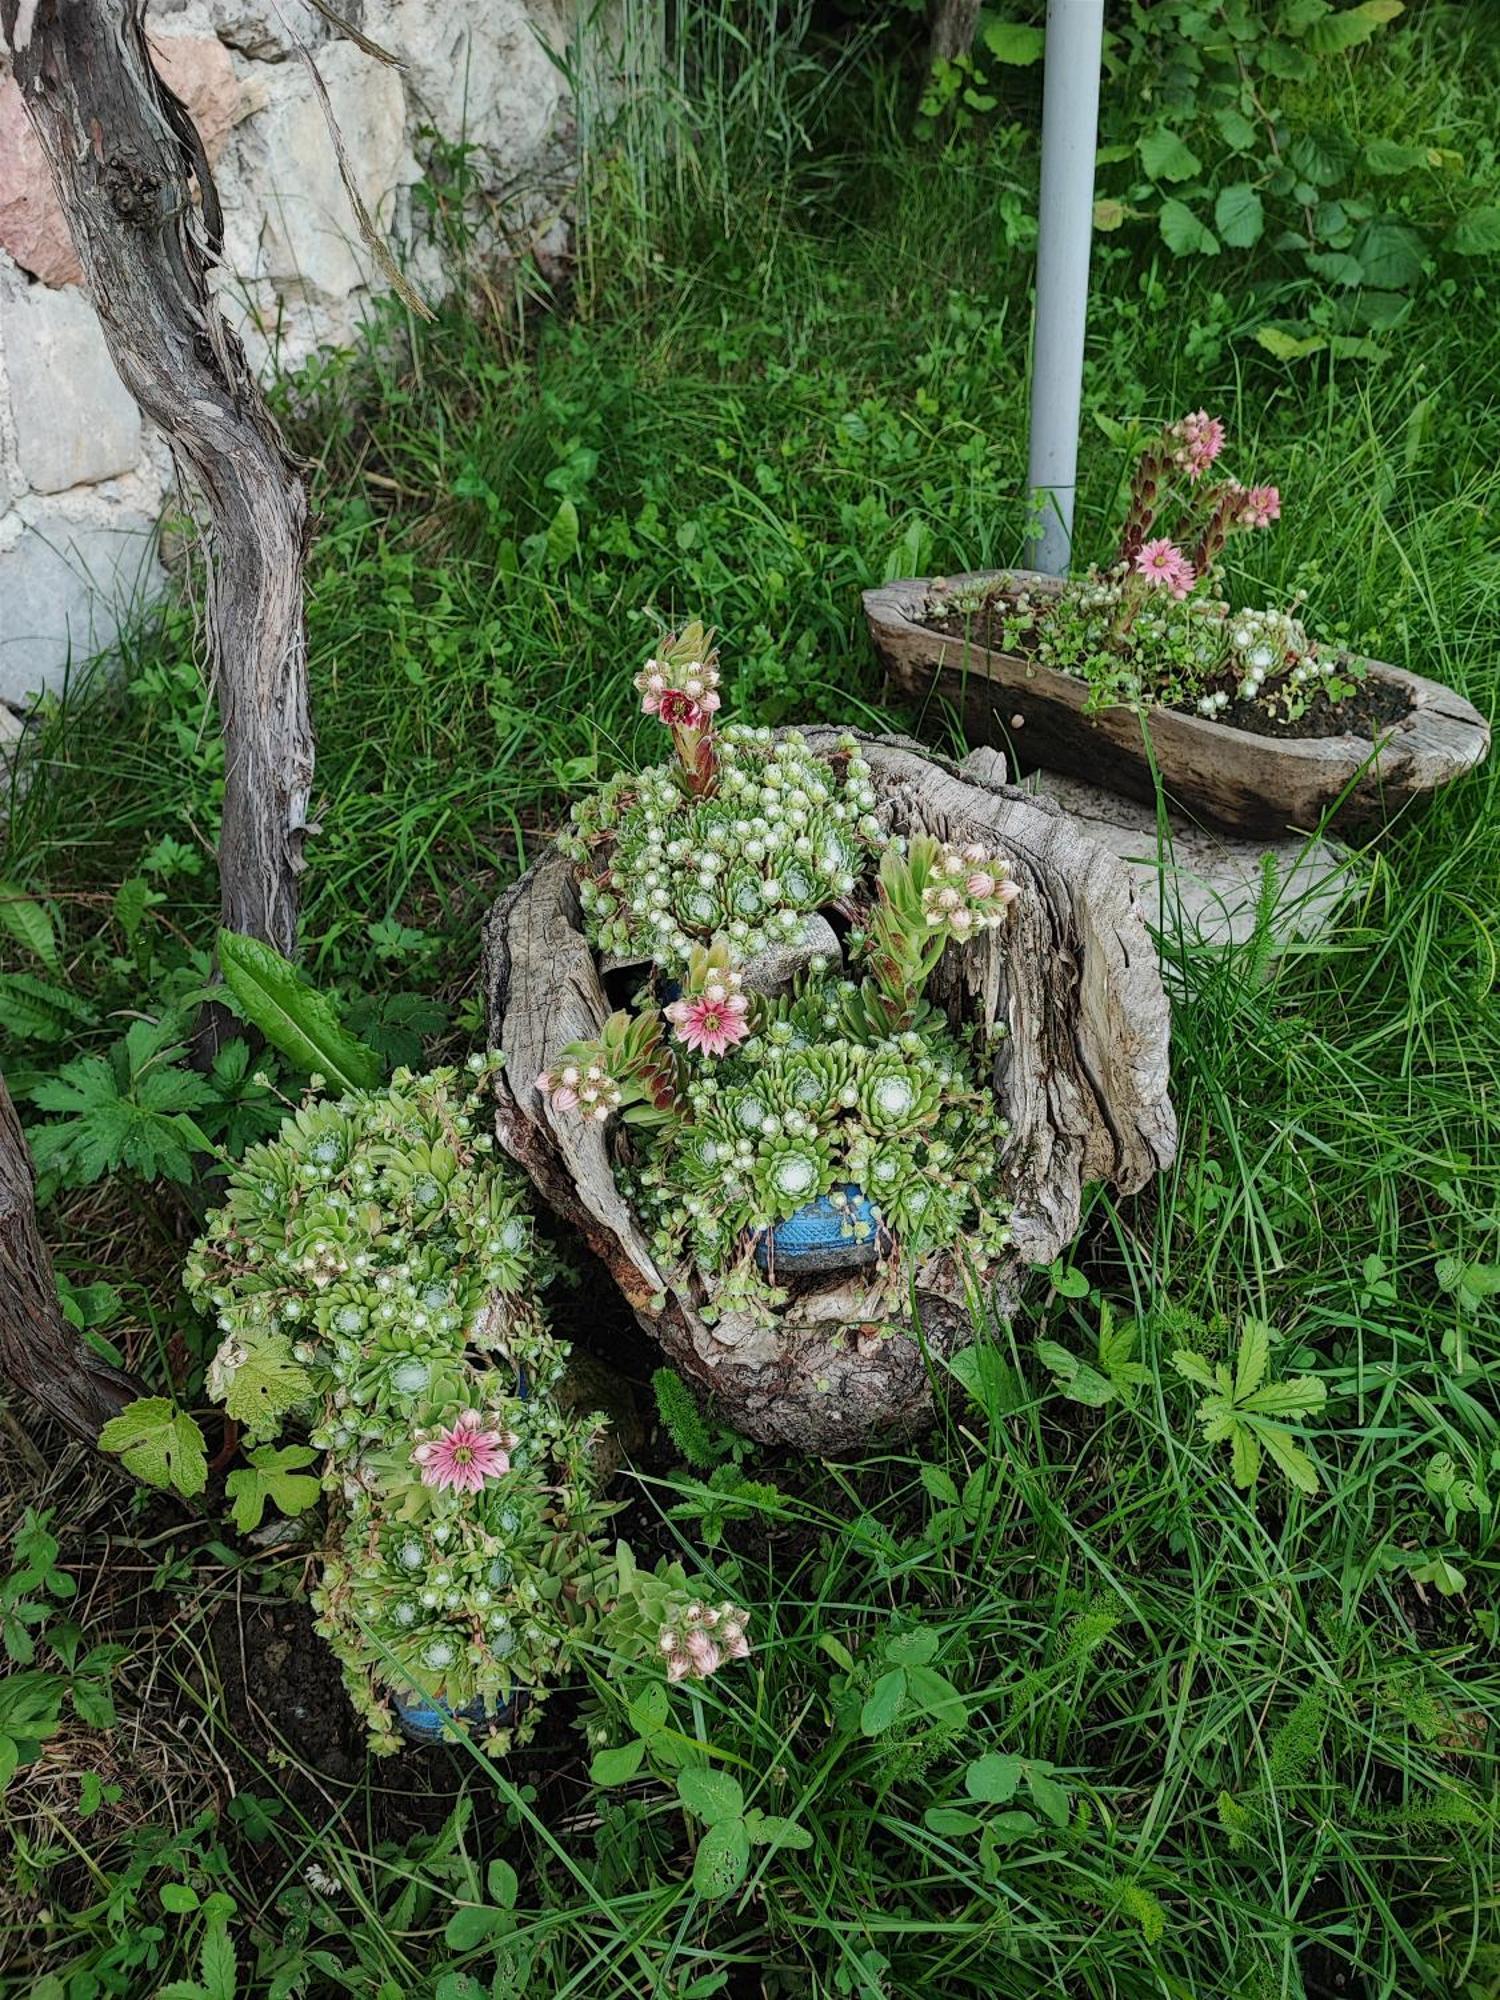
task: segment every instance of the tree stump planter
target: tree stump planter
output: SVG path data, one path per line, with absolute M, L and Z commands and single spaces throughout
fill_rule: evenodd
M 1089 689 L 1082 679 L 930 626 L 936 579 L 911 579 L 864 592 L 866 619 L 881 663 L 904 694 L 919 700 L 937 692 L 959 709 L 970 741 L 1008 746 L 1028 764 L 1075 776 L 1149 803 L 1154 801 L 1153 759 L 1166 794 L 1200 820 L 1221 831 L 1268 839 L 1317 826 L 1328 813 L 1330 829 L 1350 837 L 1378 832 L 1390 818 L 1483 761 L 1489 746 L 1489 727 L 1466 699 L 1437 683 L 1381 662 L 1366 662 L 1368 687 L 1389 699 L 1396 718 L 1371 736 L 1273 737 L 1180 711 L 1153 707 L 1144 719 L 1128 706 L 1085 712 Z M 1057 591 L 1057 579 L 1019 570 L 977 572 L 942 580 L 947 587 L 1011 584 L 1037 597 Z
M 610 1009 L 582 923 L 571 863 L 553 849 L 496 902 L 488 924 L 484 972 L 491 1043 L 507 1057 L 498 1083 L 497 1137 L 551 1206 L 581 1231 L 646 1329 L 685 1378 L 712 1393 L 740 1427 L 756 1439 L 825 1454 L 913 1434 L 932 1419 L 928 1355 L 944 1358 L 973 1339 L 961 1247 L 920 1261 L 802 1277 L 778 1270 L 789 1297 L 770 1315 L 715 1309 L 713 1281 L 695 1268 L 661 1263 L 615 1184 L 612 1164 L 619 1133 L 549 1110 L 533 1083 L 567 1043 L 595 1036 Z M 899 738 L 861 739 L 883 820 L 893 829 L 1000 847 L 1023 891 L 1006 925 L 962 952 L 949 950 L 928 990 L 953 1020 L 1003 1024 L 992 1076 L 1011 1129 L 1003 1162 L 1013 1213 L 1012 1262 L 997 1285 L 1001 1310 L 1013 1308 L 1023 1268 L 1051 1261 L 1076 1233 L 1085 1182 L 1133 1192 L 1173 1157 L 1177 1128 L 1167 1093 L 1169 1018 L 1154 951 L 1124 867 L 1050 803 L 1027 798 L 996 781 L 994 753 L 978 752 L 961 771 Z M 832 751 L 839 731 L 803 731 L 813 750 Z

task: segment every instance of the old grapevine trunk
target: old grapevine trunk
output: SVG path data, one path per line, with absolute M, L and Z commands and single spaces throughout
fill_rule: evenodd
M 290 953 L 295 945 L 298 876 L 313 772 L 302 589 L 307 520 L 303 488 L 239 346 L 211 299 L 208 280 L 220 248 L 218 205 L 205 156 L 190 118 L 151 66 L 144 29 L 145 0 L 0 0 L 0 21 L 17 81 L 46 155 L 117 371 L 143 410 L 160 427 L 205 503 L 209 532 L 209 621 L 227 763 L 219 866 L 223 923 Z
M 35 1214 L 33 1172 L 24 1137 L 4 1080 L 0 1077 L 0 1374 L 35 1400 L 76 1437 L 93 1444 L 103 1426 L 139 1392 L 137 1384 L 87 1353 L 62 1315 L 49 1256 L 40 1234 Z
M 949 1355 L 974 1337 L 961 1255 L 930 1256 L 918 1266 L 793 1284 L 788 1304 L 769 1318 L 713 1309 L 712 1287 L 697 1270 L 660 1262 L 616 1187 L 611 1162 L 618 1136 L 548 1108 L 532 1084 L 568 1041 L 593 1037 L 610 1009 L 582 924 L 570 864 L 552 851 L 497 902 L 489 923 L 485 969 L 491 1042 L 507 1054 L 496 1131 L 551 1205 L 581 1230 L 640 1319 L 684 1376 L 714 1393 L 739 1425 L 756 1438 L 825 1453 L 914 1432 L 931 1418 L 930 1358 Z M 1168 1013 L 1153 949 L 1123 866 L 1048 802 L 1029 799 L 996 782 L 994 753 L 980 751 L 961 772 L 894 738 L 865 743 L 882 814 L 894 829 L 1001 847 L 1023 889 L 1007 926 L 964 952 L 949 951 L 929 990 L 956 1020 L 1004 1023 L 993 1079 L 1011 1128 L 1004 1161 L 1014 1212 L 1014 1264 L 997 1303 L 1009 1311 L 1024 1267 L 1052 1260 L 1076 1232 L 1085 1182 L 1134 1191 L 1173 1156 L 1176 1125 L 1167 1093 Z M 813 748 L 832 749 L 835 731 L 806 731 Z M 911 1331 L 914 1304 L 922 1338 Z

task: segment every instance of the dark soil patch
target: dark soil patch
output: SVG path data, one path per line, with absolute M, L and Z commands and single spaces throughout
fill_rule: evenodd
M 1221 725 L 1259 736 L 1278 739 L 1325 739 L 1347 734 L 1372 739 L 1402 720 L 1410 711 L 1411 703 L 1405 690 L 1383 679 L 1365 679 L 1347 699 L 1334 704 L 1321 688 L 1313 696 L 1305 713 L 1294 722 L 1287 722 L 1250 705 L 1235 702 L 1218 720 Z M 1010 652 L 994 608 L 986 605 L 971 613 L 953 613 L 926 622 L 930 630 L 999 652 Z M 1185 704 L 1175 712 L 1194 714 L 1194 708 Z M 1226 692 L 1234 693 L 1231 683 L 1221 682 Z M 1342 655 L 1337 662 L 1341 668 L 1347 663 Z M 1012 656 L 1025 658 L 1024 651 Z

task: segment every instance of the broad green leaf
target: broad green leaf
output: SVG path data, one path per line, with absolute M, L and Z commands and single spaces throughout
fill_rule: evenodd
M 743 1788 L 732 1775 L 715 1770 L 687 1769 L 680 1773 L 677 1780 L 679 1798 L 686 1809 L 710 1826 L 742 1817 L 744 1808 Z
M 907 1670 L 907 1699 L 943 1727 L 960 1727 L 967 1718 L 967 1706 L 963 1696 L 950 1680 L 930 1667 L 918 1666 Z
M 750 1851 L 749 1836 L 743 1819 L 734 1818 L 710 1825 L 698 1847 L 692 1875 L 694 1890 L 707 1901 L 728 1896 L 743 1880 L 748 1866 Z
M 1254 1483 L 1260 1469 L 1261 1452 L 1256 1433 L 1247 1425 L 1237 1421 L 1230 1426 L 1232 1478 L 1238 1487 L 1248 1490 Z
M 200 1978 L 210 2000 L 235 2000 L 237 1977 L 236 1953 L 225 1918 L 221 1915 L 213 1919 L 206 1927 L 200 1948 Z
M 1110 233 L 1116 231 L 1137 212 L 1124 202 L 1114 198 L 1099 198 L 1093 204 L 1093 226 L 1097 232 Z
M 219 965 L 236 1007 L 276 1050 L 307 1075 L 319 1075 L 340 1092 L 373 1089 L 382 1081 L 382 1063 L 376 1052 L 347 1032 L 339 1020 L 332 999 L 308 983 L 286 959 L 263 942 L 221 929 L 217 946 Z
M 241 1533 L 251 1533 L 260 1525 L 268 1501 L 287 1517 L 298 1516 L 316 1503 L 321 1489 L 319 1478 L 301 1470 L 314 1461 L 316 1455 L 310 1447 L 292 1445 L 276 1448 L 263 1447 L 249 1453 L 249 1464 L 230 1473 L 225 1488 L 232 1502 L 235 1525 Z
M 1042 58 L 1045 45 L 1045 34 L 1043 29 L 1034 25 L 1004 21 L 991 21 L 982 29 L 981 40 L 992 57 L 1005 65 L 1028 66 Z
M 1166 126 L 1159 126 L 1142 136 L 1137 145 L 1143 169 L 1153 180 L 1179 182 L 1192 178 L 1201 170 L 1201 162 L 1179 135 Z
M 1024 1760 L 1019 1756 L 988 1752 L 969 1765 L 964 1774 L 965 1789 L 971 1798 L 983 1803 L 1006 1804 L 1013 1798 L 1020 1782 Z
M 169 1399 L 162 1397 L 138 1398 L 100 1430 L 99 1448 L 121 1456 L 126 1469 L 149 1485 L 174 1489 L 190 1499 L 203 1491 L 207 1478 L 207 1458 L 201 1431 L 191 1415 L 178 1411 Z
M 1264 229 L 1264 213 L 1262 199 L 1258 191 L 1247 183 L 1238 183 L 1221 189 L 1215 203 L 1215 225 L 1222 240 L 1234 248 L 1249 248 L 1259 241 Z
M 1367 144 L 1364 151 L 1365 164 L 1371 173 L 1382 177 L 1408 173 L 1429 166 L 1428 148 L 1404 144 L 1387 137 L 1378 137 Z
M 1347 167 L 1349 150 L 1343 138 L 1327 133 L 1317 134 L 1303 130 L 1294 137 L 1287 149 L 1287 163 L 1295 174 L 1319 187 L 1331 185 L 1340 179 Z
M 486 1875 L 487 1891 L 491 1901 L 500 1908 L 506 1910 L 513 1909 L 519 1897 L 519 1883 L 516 1871 L 511 1864 L 501 1858 L 489 1862 Z
M 1283 1428 L 1272 1425 L 1263 1425 L 1255 1432 L 1259 1442 L 1292 1484 L 1304 1493 L 1313 1494 L 1319 1490 L 1318 1474 L 1311 1459 Z
M 884 1656 L 891 1664 L 898 1666 L 925 1666 L 936 1657 L 940 1643 L 938 1633 L 928 1628 L 921 1628 L 892 1635 L 883 1646 Z M 955 1490 L 953 1501 L 957 1504 L 958 1496 Z
M 920 1469 L 919 1477 L 922 1485 L 929 1495 L 943 1504 L 953 1506 L 959 1503 L 958 1489 L 950 1474 L 942 1467 L 932 1464 L 924 1464 Z
M 560 502 L 547 532 L 545 550 L 548 567 L 555 571 L 565 566 L 577 553 L 580 542 L 580 525 L 578 511 L 573 501 L 565 496 Z
M 998 1843 L 1007 1844 L 1036 1830 L 1037 1822 L 1032 1814 L 1022 1809 L 1017 1809 L 996 1814 L 986 1822 L 986 1837 Z
M 627 1712 L 630 1722 L 642 1738 L 647 1738 L 659 1732 L 665 1725 L 670 1712 L 670 1699 L 665 1683 L 658 1681 L 650 1684 L 629 1703 Z
M 273 1334 L 255 1337 L 242 1364 L 235 1369 L 224 1399 L 228 1414 L 254 1434 L 262 1437 L 275 1429 L 281 1417 L 311 1396 L 315 1383 L 305 1368 L 295 1359 L 287 1335 Z
M 20 944 L 34 955 L 51 973 L 61 973 L 61 962 L 53 920 L 43 905 L 13 883 L 0 882 L 0 925 Z
M 1214 119 L 1222 138 L 1232 152 L 1245 152 L 1256 144 L 1259 135 L 1256 127 L 1249 118 L 1233 107 L 1224 107 L 1215 112 Z
M 174 1881 L 163 1884 L 159 1892 L 162 1908 L 174 1914 L 186 1914 L 198 1910 L 200 1900 L 197 1891 L 188 1884 Z
M 1366 223 L 1357 233 L 1349 249 L 1363 267 L 1365 283 L 1378 289 L 1400 291 L 1415 283 L 1422 275 L 1427 246 L 1421 234 L 1405 224 L 1385 218 Z
M 864 1735 L 873 1737 L 881 1734 L 893 1725 L 905 1704 L 907 1693 L 907 1675 L 905 1669 L 897 1667 L 882 1675 L 875 1683 L 861 1710 L 861 1728 Z
M 1192 1350 L 1180 1349 L 1174 1351 L 1171 1357 L 1173 1365 L 1179 1374 L 1197 1385 L 1211 1390 L 1217 1387 L 1216 1377 L 1211 1366 L 1205 1357 Z
M 628 1783 L 641 1768 L 645 1750 L 645 1743 L 638 1738 L 620 1746 L 602 1749 L 595 1754 L 590 1765 L 590 1777 L 595 1784 L 608 1787 Z
M 923 1816 L 924 1825 L 932 1832 L 951 1838 L 964 1838 L 980 1830 L 984 1823 L 978 1816 L 958 1808 L 943 1806 L 934 1806 L 926 1809 Z
M 1445 247 L 1455 253 L 1467 256 L 1487 256 L 1500 252 L 1500 206 L 1488 205 L 1472 210 L 1458 221 L 1445 239 Z
M 1174 255 L 1180 256 L 1193 254 L 1216 255 L 1219 249 L 1218 241 L 1195 213 L 1183 201 L 1172 199 L 1163 203 L 1158 220 L 1159 231 L 1163 240 Z
M 1299 1416 L 1321 1410 L 1326 1403 L 1326 1385 L 1317 1378 L 1300 1376 L 1283 1381 L 1265 1384 L 1242 1402 L 1241 1408 L 1250 1413 L 1283 1416 Z
M 1027 1767 L 1026 1776 L 1027 1789 L 1033 1802 L 1041 1813 L 1057 1827 L 1065 1829 L 1069 1820 L 1069 1803 L 1066 1788 L 1039 1766 L 1034 1764 Z
M 1069 1399 L 1089 1407 L 1099 1408 L 1116 1398 L 1115 1386 L 1095 1369 L 1058 1343 L 1042 1339 L 1035 1344 L 1038 1357 L 1054 1377 L 1063 1394 Z
M 1086 1274 L 1059 1257 L 1048 1268 L 1048 1276 L 1054 1290 L 1061 1296 L 1069 1298 L 1082 1298 L 1088 1295 L 1090 1284 Z
M 122 882 L 115 895 L 113 903 L 114 914 L 128 942 L 133 943 L 139 931 L 147 909 L 153 903 L 162 900 L 160 892 L 153 891 L 144 877 L 136 876 Z
M 806 1850 L 813 1845 L 812 1833 L 792 1819 L 766 1814 L 756 1808 L 746 1814 L 744 1823 L 752 1845 L 778 1847 L 794 1850 Z
M 475 1949 L 510 1921 L 506 1910 L 488 1905 L 465 1905 L 455 1910 L 444 1928 L 444 1942 L 451 1950 L 463 1952 Z
M 1243 1322 L 1237 1356 L 1234 1391 L 1236 1401 L 1241 1401 L 1258 1387 L 1265 1377 L 1269 1366 L 1271 1337 L 1272 1330 L 1266 1322 L 1250 1316 Z
M 1277 359 L 1287 361 L 1305 358 L 1325 350 L 1328 344 L 1326 335 L 1305 333 L 1299 328 L 1269 323 L 1257 329 L 1255 337 L 1258 344 Z
M 1365 280 L 1364 266 L 1351 253 L 1342 251 L 1308 253 L 1305 258 L 1306 265 L 1314 274 L 1328 283 L 1352 289 L 1362 286 Z

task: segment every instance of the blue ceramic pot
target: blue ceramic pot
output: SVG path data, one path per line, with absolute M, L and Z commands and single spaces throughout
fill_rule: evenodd
M 761 1270 L 787 1276 L 858 1269 L 875 1263 L 878 1255 L 879 1218 L 872 1204 L 858 1187 L 848 1183 L 837 1190 L 845 1199 L 841 1208 L 827 1194 L 809 1202 L 771 1230 L 759 1232 L 755 1245 L 756 1260 Z
M 481 1727 L 502 1725 L 512 1705 L 504 1700 L 488 1705 L 479 1697 L 455 1711 L 439 1699 L 432 1699 L 415 1691 L 393 1690 L 390 1696 L 399 1731 L 415 1744 L 433 1745 Z

